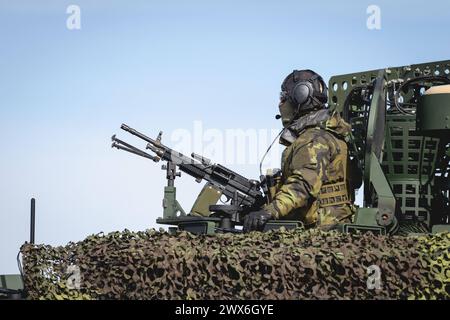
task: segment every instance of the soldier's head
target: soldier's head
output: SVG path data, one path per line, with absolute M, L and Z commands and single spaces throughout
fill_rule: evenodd
M 328 89 L 324 81 L 320 75 L 311 70 L 295 70 L 285 78 L 281 86 L 280 102 L 279 107 L 283 126 L 287 127 L 294 121 L 300 117 L 312 111 L 324 108 L 328 98 L 327 93 Z

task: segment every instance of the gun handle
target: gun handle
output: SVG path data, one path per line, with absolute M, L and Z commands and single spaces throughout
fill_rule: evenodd
M 281 184 L 281 176 L 282 174 L 280 169 L 269 169 L 264 177 L 265 186 L 264 186 L 267 199 L 269 203 L 272 202 L 275 197 L 276 193 L 279 191 Z

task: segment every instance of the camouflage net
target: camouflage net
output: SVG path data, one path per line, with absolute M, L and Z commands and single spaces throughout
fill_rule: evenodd
M 450 279 L 449 257 L 450 233 L 429 236 L 409 237 L 388 237 L 365 234 L 352 235 L 339 233 L 297 229 L 291 231 L 279 230 L 266 233 L 205 235 L 198 235 L 182 232 L 172 235 L 166 232 L 151 230 L 140 232 L 127 231 L 93 235 L 78 243 L 71 243 L 63 247 L 24 244 L 21 249 L 25 284 L 31 299 L 400 299 L 449 299 Z M 375 273 L 368 272 L 368 268 L 375 265 L 379 267 L 381 278 L 380 289 L 373 289 Z M 73 273 L 67 271 L 77 265 L 80 276 L 79 288 L 73 286 Z

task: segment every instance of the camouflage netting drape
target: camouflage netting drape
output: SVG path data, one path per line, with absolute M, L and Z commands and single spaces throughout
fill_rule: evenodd
M 195 235 L 184 232 L 173 235 L 159 231 L 132 232 L 128 231 L 94 235 L 80 242 L 61 247 L 24 244 L 21 249 L 25 284 L 31 299 L 393 299 L 449 299 L 450 281 L 449 255 L 450 233 L 431 236 L 409 237 L 387 237 L 368 234 L 353 235 L 315 230 L 306 231 L 298 229 L 291 231 L 279 230 L 266 233 L 208 235 Z M 380 277 L 377 283 L 378 270 Z

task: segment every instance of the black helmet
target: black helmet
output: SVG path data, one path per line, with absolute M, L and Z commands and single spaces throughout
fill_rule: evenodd
M 295 70 L 285 78 L 281 86 L 281 100 L 289 100 L 296 107 L 299 114 L 300 114 L 314 110 L 323 108 L 327 102 L 328 98 L 327 93 L 328 89 L 322 77 L 313 71 L 311 70 Z

